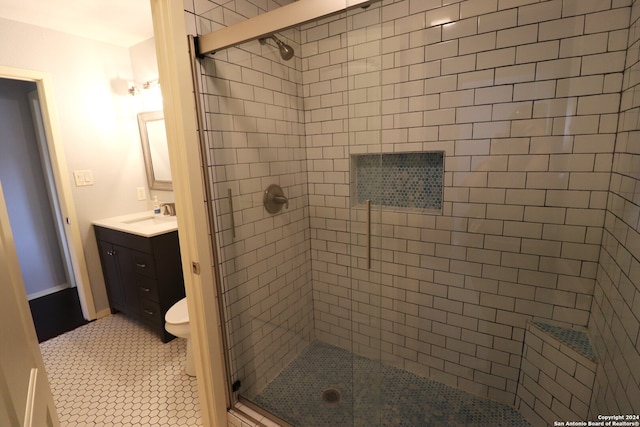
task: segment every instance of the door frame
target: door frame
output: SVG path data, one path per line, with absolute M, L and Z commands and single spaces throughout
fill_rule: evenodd
M 61 252 L 69 287 L 77 287 L 68 245 L 64 230 L 64 219 L 63 219 L 58 198 L 47 145 L 47 139 L 44 132 L 44 127 L 41 108 L 37 89 L 27 93 L 31 110 L 39 153 L 41 158 L 41 164 L 44 172 L 47 189 L 47 194 L 51 207 L 51 212 L 55 220 L 56 234 Z
M 42 116 L 42 121 L 55 189 L 60 208 L 64 231 L 68 247 L 75 281 L 84 318 L 89 321 L 97 318 L 93 295 L 91 288 L 74 201 L 72 195 L 70 182 L 67 178 L 68 170 L 66 163 L 54 101 L 51 77 L 48 73 L 37 71 L 4 66 L 0 66 L 0 78 L 34 82 L 37 87 L 38 98 Z
M 206 193 L 204 183 L 205 173 L 209 173 L 204 161 L 201 157 L 189 48 L 185 23 L 183 2 L 172 0 L 151 0 L 154 33 L 163 101 L 178 225 L 182 263 L 192 339 L 192 346 L 203 425 L 209 427 L 227 427 L 227 410 L 230 406 L 227 395 L 226 374 L 224 358 L 223 333 L 218 303 L 213 248 L 213 237 L 208 221 L 208 203 L 212 195 Z

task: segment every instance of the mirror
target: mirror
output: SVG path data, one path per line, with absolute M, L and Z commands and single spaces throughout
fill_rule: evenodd
M 172 191 L 172 186 L 168 147 L 164 119 L 163 111 L 155 111 L 153 112 L 144 112 L 138 114 L 138 122 L 149 189 L 154 190 L 161 190 Z

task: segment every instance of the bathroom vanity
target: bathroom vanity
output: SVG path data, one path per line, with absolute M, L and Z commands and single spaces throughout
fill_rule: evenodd
M 112 313 L 119 312 L 141 321 L 157 332 L 164 343 L 175 338 L 164 329 L 164 316 L 172 305 L 185 296 L 177 229 L 175 217 L 154 215 L 148 212 L 134 214 L 94 221 L 93 223 L 110 305 Z

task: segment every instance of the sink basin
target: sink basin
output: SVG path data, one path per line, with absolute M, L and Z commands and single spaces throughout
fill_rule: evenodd
M 173 231 L 177 230 L 177 220 L 175 216 L 161 215 L 156 215 L 152 212 L 146 211 L 131 214 L 108 218 L 93 221 L 93 224 L 99 226 L 116 230 L 145 237 L 151 237 Z
M 126 220 L 120 221 L 126 224 L 147 225 L 161 224 L 174 221 L 175 223 L 175 217 L 167 216 L 163 216 L 165 215 L 160 216 L 154 215 L 156 216 L 146 216 L 142 218 L 137 218 Z

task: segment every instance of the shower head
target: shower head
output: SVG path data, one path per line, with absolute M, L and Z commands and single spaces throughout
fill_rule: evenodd
M 270 35 L 270 36 L 258 39 L 262 45 L 266 44 L 267 37 L 273 39 L 279 48 L 280 54 L 283 60 L 289 60 L 293 57 L 295 52 L 292 47 L 286 44 L 280 40 L 274 35 Z

